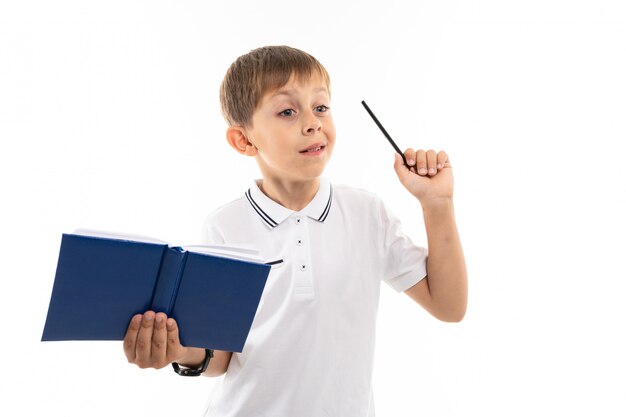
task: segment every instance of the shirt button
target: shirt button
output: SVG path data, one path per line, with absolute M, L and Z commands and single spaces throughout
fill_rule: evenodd
M 302 220 L 302 218 L 301 217 L 297 217 L 295 218 L 295 222 L 297 225 L 301 224 Z
M 307 266 L 308 265 L 304 264 L 301 263 L 299 267 L 300 270 L 302 271 L 306 271 L 307 267 Z
M 296 243 L 298 246 L 302 246 L 303 245 L 303 241 L 302 239 L 298 239 L 297 238 Z

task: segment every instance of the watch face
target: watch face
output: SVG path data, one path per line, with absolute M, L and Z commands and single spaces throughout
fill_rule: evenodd
M 185 376 L 198 376 L 203 372 L 200 370 L 188 369 L 184 369 L 180 372 Z

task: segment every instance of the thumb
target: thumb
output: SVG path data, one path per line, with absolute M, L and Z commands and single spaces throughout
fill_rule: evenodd
M 169 362 L 175 361 L 177 359 L 182 355 L 185 349 L 180 343 L 178 328 L 176 321 L 172 318 L 168 318 L 166 322 L 167 336 L 167 358 Z
M 403 159 L 401 155 L 395 152 L 394 168 L 401 182 L 405 183 L 404 182 L 410 174 L 411 174 L 409 170 L 404 164 L 404 163 Z

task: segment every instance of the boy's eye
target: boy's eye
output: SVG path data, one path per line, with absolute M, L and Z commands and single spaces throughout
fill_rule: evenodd
M 316 111 L 321 112 L 325 112 L 329 110 L 329 107 L 325 105 L 320 105 L 315 108 Z
M 286 109 L 279 113 L 279 115 L 287 117 L 289 117 L 295 114 L 295 111 L 292 109 Z

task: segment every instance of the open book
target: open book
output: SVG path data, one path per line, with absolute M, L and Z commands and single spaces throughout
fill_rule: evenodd
M 162 312 L 177 320 L 181 343 L 186 346 L 241 352 L 250 329 L 272 264 L 280 261 L 264 263 L 254 248 L 216 245 L 171 246 L 163 240 L 141 236 L 80 229 L 71 234 L 63 234 L 55 279 L 42 340 L 122 340 L 132 315 L 150 310 Z

